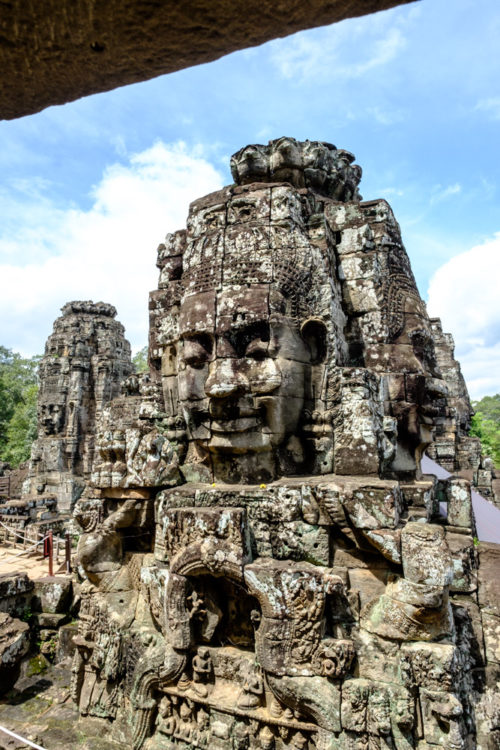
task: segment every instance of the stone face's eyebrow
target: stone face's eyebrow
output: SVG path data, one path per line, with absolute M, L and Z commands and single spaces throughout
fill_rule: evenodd
M 193 345 L 198 346 L 205 350 L 209 356 L 212 354 L 214 346 L 214 337 L 208 333 L 197 331 L 195 332 L 185 332 L 181 334 L 181 339 L 185 346 Z
M 238 356 L 243 357 L 249 344 L 253 341 L 258 340 L 267 343 L 270 341 L 270 325 L 268 320 L 256 321 L 246 324 L 243 321 L 234 323 L 223 335 L 230 343 L 236 352 Z

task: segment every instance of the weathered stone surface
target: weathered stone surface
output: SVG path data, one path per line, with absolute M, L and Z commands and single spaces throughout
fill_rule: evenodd
M 40 612 L 36 617 L 39 627 L 43 629 L 49 629 L 54 631 L 60 628 L 68 619 L 68 615 L 64 613 L 56 613 Z
M 448 586 L 451 582 L 453 573 L 451 557 L 443 529 L 436 525 L 424 524 L 417 522 L 409 522 L 402 531 L 402 556 L 403 570 L 406 578 L 418 584 L 424 584 L 438 586 Z
M 500 578 L 499 574 L 500 566 L 500 546 L 492 543 L 483 542 L 478 546 L 479 564 L 478 576 L 479 586 L 478 596 L 481 607 L 492 614 L 500 617 Z
M 493 686 L 498 665 L 499 617 L 495 607 L 496 547 L 480 547 L 479 570 L 473 535 L 469 483 L 461 477 L 438 481 L 420 476 L 420 457 L 447 414 L 448 392 L 437 363 L 430 322 L 416 288 L 396 221 L 386 201 L 361 202 L 356 190 L 360 175 L 351 155 L 330 145 L 282 139 L 240 150 L 231 160 L 235 185 L 192 203 L 186 229 L 169 236 L 158 251 L 159 287 L 150 300 L 149 374 L 128 380 L 124 392 L 100 412 L 91 484 L 76 505 L 74 516 L 82 530 L 77 557 L 83 584 L 71 688 L 81 715 L 106 720 L 123 746 L 147 750 L 196 747 L 340 750 L 344 748 L 470 748 L 498 726 Z M 448 504 L 448 522 L 438 514 L 441 501 Z
M 8 614 L 2 612 L 0 615 L 0 694 L 8 691 L 15 681 L 19 673 L 20 662 L 24 655 L 28 652 L 30 639 L 29 638 L 29 628 L 28 624 L 13 618 Z
M 0 575 L 0 600 L 7 599 L 30 592 L 33 588 L 33 583 L 29 578 L 26 573 L 19 572 L 17 573 Z
M 26 573 L 18 572 L 17 573 L 0 575 L 0 612 L 19 617 L 30 604 L 33 593 L 34 586 L 33 582 Z
M 36 579 L 35 584 L 35 593 L 39 601 L 41 611 L 46 613 L 55 614 L 66 613 L 71 602 L 72 586 L 72 581 L 70 577 L 58 576 L 48 577 Z
M 375 0 L 351 2 L 340 0 L 328 3 L 318 0 L 307 6 L 291 0 L 282 5 L 263 8 L 260 3 L 234 4 L 224 0 L 193 6 L 178 6 L 168 2 L 145 7 L 138 3 L 124 5 L 111 3 L 97 9 L 88 1 L 78 5 L 44 0 L 28 8 L 13 6 L 5 10 L 2 20 L 2 32 L 6 40 L 0 59 L 4 74 L 0 92 L 0 117 L 9 119 L 36 112 L 50 105 L 62 104 L 80 97 L 136 82 L 194 65 L 211 61 L 235 50 L 261 44 L 275 37 L 281 37 L 303 29 L 331 23 L 350 17 L 371 13 L 398 5 L 410 0 Z

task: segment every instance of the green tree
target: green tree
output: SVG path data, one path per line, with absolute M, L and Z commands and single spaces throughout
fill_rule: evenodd
M 36 436 L 36 410 L 38 385 L 37 374 L 40 357 L 24 358 L 17 353 L 0 345 L 0 457 L 15 466 L 29 457 L 31 444 Z
M 487 419 L 493 420 L 495 422 L 500 426 L 500 394 L 496 394 L 492 396 L 484 396 L 481 400 L 472 402 L 475 413 L 480 413 Z
M 30 457 L 31 446 L 37 435 L 37 406 L 38 386 L 34 384 L 27 387 L 23 394 L 23 398 L 16 406 L 7 428 L 7 443 L 2 458 L 7 461 L 13 466 L 17 466 Z
M 500 467 L 500 394 L 484 397 L 479 401 L 473 401 L 473 406 L 475 413 L 474 417 L 472 418 L 470 434 L 479 437 L 481 441 L 484 453 L 488 455 L 493 459 L 495 466 Z
M 146 344 L 142 349 L 138 350 L 132 358 L 132 362 L 135 368 L 136 373 L 139 374 L 148 371 L 148 347 Z

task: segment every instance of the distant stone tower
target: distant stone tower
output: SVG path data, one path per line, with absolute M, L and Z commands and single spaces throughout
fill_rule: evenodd
M 133 372 L 130 344 L 124 337 L 124 326 L 115 319 L 116 309 L 110 304 L 88 301 L 72 301 L 63 306 L 61 316 L 55 321 L 53 332 L 48 338 L 39 371 L 40 385 L 38 404 L 38 434 L 32 450 L 29 472 L 24 495 L 41 497 L 56 497 L 58 512 L 67 513 L 81 494 L 86 480 L 90 474 L 94 450 L 95 424 L 103 406 L 119 394 L 121 382 Z
M 427 449 L 427 454 L 447 470 L 471 481 L 481 494 L 500 508 L 500 471 L 495 468 L 493 460 L 483 453 L 480 439 L 469 435 L 471 420 L 474 412 L 460 366 L 454 355 L 454 342 L 451 334 L 443 332 L 440 318 L 432 318 L 431 323 L 437 361 L 447 387 L 448 392 L 441 406 L 443 417 L 436 425 L 433 443 Z

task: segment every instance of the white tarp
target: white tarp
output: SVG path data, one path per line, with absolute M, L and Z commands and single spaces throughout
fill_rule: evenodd
M 480 541 L 491 542 L 500 544 L 500 510 L 472 488 L 471 494 L 472 498 L 472 504 L 475 520 L 477 533 L 477 537 Z M 425 454 L 422 459 L 421 466 L 423 473 L 435 475 L 439 479 L 445 479 L 453 476 Z

